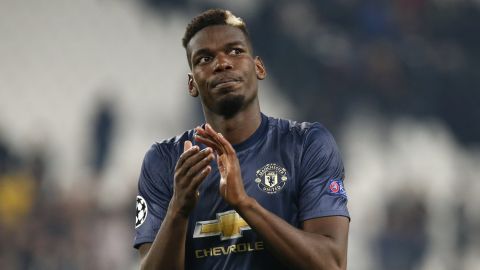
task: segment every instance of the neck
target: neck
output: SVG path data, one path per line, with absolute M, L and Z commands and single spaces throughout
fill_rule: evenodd
M 216 114 L 210 111 L 204 111 L 206 120 L 216 131 L 221 133 L 231 144 L 238 144 L 244 141 L 250 137 L 257 129 L 261 123 L 261 115 L 258 100 L 256 102 L 244 110 L 240 111 L 232 117 L 227 118 L 224 116 Z

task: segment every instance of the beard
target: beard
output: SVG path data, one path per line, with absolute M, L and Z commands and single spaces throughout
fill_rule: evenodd
M 246 105 L 245 102 L 245 97 L 242 95 L 231 95 L 233 96 L 228 96 L 219 101 L 217 105 L 217 113 L 223 116 L 228 119 L 231 118 L 237 114 Z

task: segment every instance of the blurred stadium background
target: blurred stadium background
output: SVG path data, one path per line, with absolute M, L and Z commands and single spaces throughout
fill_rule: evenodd
M 188 96 L 186 85 L 187 61 L 180 41 L 189 18 L 208 7 L 225 7 L 244 18 L 249 26 L 257 54 L 262 56 L 269 72 L 268 79 L 261 83 L 261 103 L 265 112 L 270 115 L 324 123 L 336 137 L 344 157 L 347 173 L 346 186 L 352 218 L 349 247 L 349 270 L 395 269 L 442 270 L 480 269 L 480 150 L 480 0 L 352 0 L 320 1 L 120 0 L 35 1 L 19 0 L 0 0 L 0 269 L 137 269 L 139 256 L 132 247 L 137 179 L 144 153 L 153 142 L 177 134 L 202 122 L 199 101 Z

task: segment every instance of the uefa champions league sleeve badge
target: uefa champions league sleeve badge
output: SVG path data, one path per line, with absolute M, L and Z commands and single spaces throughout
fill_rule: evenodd
M 136 199 L 136 215 L 135 228 L 137 228 L 143 224 L 146 219 L 148 213 L 148 209 L 147 204 L 143 197 L 141 196 L 137 196 Z

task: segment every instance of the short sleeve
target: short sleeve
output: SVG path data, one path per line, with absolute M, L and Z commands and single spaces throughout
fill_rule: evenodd
M 329 216 L 344 216 L 349 217 L 347 206 L 348 199 L 343 185 L 345 172 L 342 159 L 334 139 L 327 129 L 315 122 L 307 131 L 303 143 L 303 150 L 301 158 L 300 173 L 299 219 L 302 221 L 313 218 Z
M 154 144 L 147 152 L 144 159 L 141 170 L 138 183 L 138 194 L 136 200 L 136 213 L 135 228 L 134 247 L 138 248 L 141 244 L 146 243 L 153 242 L 167 211 L 170 200 L 172 196 L 173 188 L 170 175 L 172 174 L 173 170 L 172 154 L 166 145 L 158 144 Z

